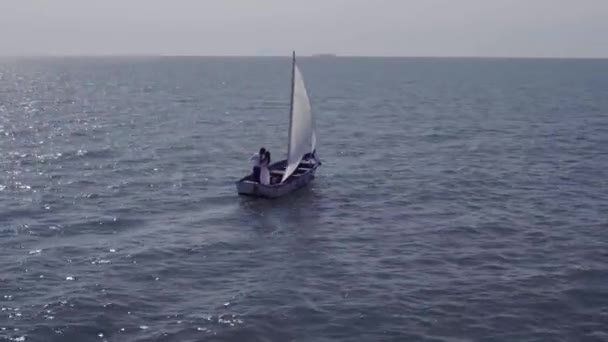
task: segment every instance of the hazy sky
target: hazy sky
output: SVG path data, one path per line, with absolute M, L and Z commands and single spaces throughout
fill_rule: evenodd
M 293 48 L 300 54 L 331 52 L 343 55 L 436 56 L 467 56 L 608 57 L 608 0 L 299 0 L 0 0 L 0 55 L 146 54 L 185 55 L 288 55 Z

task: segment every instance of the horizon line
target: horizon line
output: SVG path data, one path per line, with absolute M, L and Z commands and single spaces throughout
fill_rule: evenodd
M 291 58 L 291 54 L 287 55 L 267 55 L 233 54 L 219 55 L 209 54 L 167 54 L 145 53 L 132 53 L 98 54 L 95 53 L 91 54 L 0 54 L 0 58 L 143 58 L 244 58 Z M 316 53 L 310 54 L 295 55 L 301 58 L 332 59 L 341 58 L 363 58 L 406 59 L 540 59 L 563 60 L 603 60 L 608 59 L 608 56 L 506 56 L 442 55 L 342 55 L 330 53 Z

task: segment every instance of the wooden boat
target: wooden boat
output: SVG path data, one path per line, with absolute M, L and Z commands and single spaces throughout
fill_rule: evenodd
M 271 184 L 261 184 L 255 180 L 252 173 L 242 178 L 236 182 L 238 194 L 257 197 L 270 198 L 277 198 L 288 194 L 308 185 L 315 177 L 315 172 L 321 164 L 316 157 L 316 137 L 314 120 L 309 99 L 302 75 L 297 66 L 294 51 L 292 59 L 292 70 L 290 112 L 290 118 L 287 159 L 274 163 L 269 167 L 271 176 Z

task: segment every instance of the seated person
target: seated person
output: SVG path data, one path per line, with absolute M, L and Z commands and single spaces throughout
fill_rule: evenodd
M 321 164 L 319 160 L 317 158 L 315 152 L 316 154 L 316 150 L 312 152 L 305 154 L 302 159 L 301 164 L 314 164 L 316 163 L 320 165 Z

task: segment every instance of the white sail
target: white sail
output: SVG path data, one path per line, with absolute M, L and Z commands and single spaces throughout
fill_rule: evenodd
M 283 182 L 296 170 L 304 155 L 313 151 L 316 146 L 316 136 L 314 126 L 314 121 L 308 96 L 304 83 L 303 78 L 295 62 L 295 55 L 294 53 L 293 65 L 292 98 L 288 155 L 288 164 L 281 182 Z

